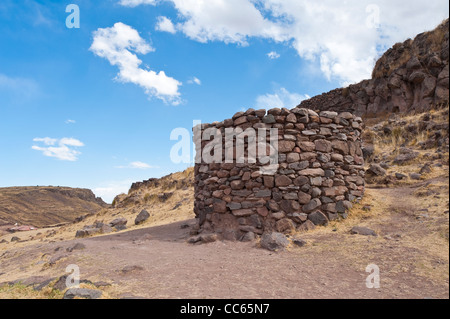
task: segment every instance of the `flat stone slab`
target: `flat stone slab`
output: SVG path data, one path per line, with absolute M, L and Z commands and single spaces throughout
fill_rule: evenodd
M 374 230 L 368 228 L 366 227 L 356 226 L 352 228 L 350 232 L 352 233 L 350 234 L 357 234 L 365 236 L 377 236 L 377 235 Z

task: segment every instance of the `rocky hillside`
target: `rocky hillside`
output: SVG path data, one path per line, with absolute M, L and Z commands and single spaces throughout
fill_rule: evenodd
M 188 168 L 186 171 L 174 173 L 160 178 L 153 178 L 140 182 L 136 182 L 132 184 L 128 194 L 119 194 L 114 200 L 112 204 L 113 208 L 118 209 L 125 209 L 131 207 L 145 209 L 151 209 L 159 204 L 173 203 L 176 206 L 180 207 L 185 202 L 191 200 L 189 192 L 180 197 L 180 202 L 174 201 L 174 196 L 185 191 L 191 190 L 193 186 L 194 180 L 193 168 Z
M 408 112 L 423 112 L 432 108 L 448 104 L 449 98 L 449 20 L 447 19 L 434 30 L 417 35 L 414 40 L 410 39 L 396 44 L 390 49 L 377 61 L 372 74 L 372 78 L 345 88 L 336 89 L 302 102 L 299 107 L 340 112 L 345 111 L 353 112 L 360 116 L 371 117 L 389 113 Z
M 62 223 L 74 221 L 78 216 L 89 214 L 93 214 L 104 208 L 109 206 L 100 198 L 96 197 L 92 191 L 88 189 L 84 189 L 64 187 L 9 187 L 7 188 L 0 188 L 0 225 L 11 224 L 17 223 L 41 227 Z
M 144 181 L 134 183 L 127 194 L 119 194 L 114 200 L 111 207 L 99 211 L 95 214 L 88 214 L 77 218 L 75 222 L 56 229 L 49 230 L 36 237 L 26 234 L 19 239 L 25 241 L 47 237 L 53 240 L 71 239 L 75 237 L 91 237 L 110 233 L 173 223 L 179 221 L 184 221 L 194 218 L 193 206 L 194 198 L 194 169 L 189 167 L 186 171 L 174 173 L 160 178 L 154 178 Z
M 384 120 L 375 119 L 371 120 L 362 136 L 363 140 L 363 153 L 367 170 L 365 178 L 367 183 L 373 183 L 384 187 L 393 185 L 414 183 L 418 181 L 448 176 L 449 154 L 449 107 L 447 106 L 439 110 L 431 110 L 423 113 L 412 115 L 393 114 Z M 372 120 L 377 122 L 371 124 Z

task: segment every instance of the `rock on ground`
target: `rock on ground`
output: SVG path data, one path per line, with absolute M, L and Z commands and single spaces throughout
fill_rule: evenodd
M 76 297 L 87 299 L 97 299 L 101 297 L 102 293 L 102 291 L 93 289 L 77 288 L 69 288 L 65 293 L 63 297 L 63 299 L 73 299 Z
M 357 234 L 367 236 L 377 236 L 377 235 L 374 230 L 368 228 L 366 227 L 356 226 L 352 228 L 350 232 L 352 233 L 350 234 Z
M 289 241 L 286 236 L 281 233 L 276 232 L 272 232 L 270 233 L 265 233 L 262 235 L 260 243 L 261 247 L 271 251 L 276 251 L 283 250 L 289 245 Z
M 138 225 L 146 221 L 150 216 L 150 215 L 145 209 L 141 211 L 135 219 L 135 225 Z

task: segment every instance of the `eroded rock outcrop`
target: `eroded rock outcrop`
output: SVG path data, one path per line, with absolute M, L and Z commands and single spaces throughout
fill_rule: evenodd
M 422 33 L 416 36 L 414 40 L 409 39 L 401 43 L 397 43 L 378 60 L 374 68 L 371 79 L 362 81 L 344 88 L 339 88 L 304 101 L 297 107 L 319 110 L 325 110 L 341 112 L 349 111 L 359 116 L 375 116 L 387 113 L 422 112 L 437 107 L 448 104 L 449 98 L 449 21 L 448 19 L 432 31 Z

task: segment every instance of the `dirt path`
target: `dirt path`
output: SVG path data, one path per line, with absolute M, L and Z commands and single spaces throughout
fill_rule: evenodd
M 79 266 L 82 279 L 107 282 L 112 286 L 102 287 L 106 296 L 115 298 L 137 296 L 149 298 L 449 298 L 448 271 L 448 240 L 434 235 L 435 229 L 446 223 L 448 237 L 448 215 L 435 213 L 429 208 L 418 206 L 414 193 L 420 185 L 385 189 L 368 189 L 372 201 L 383 201 L 380 211 L 353 218 L 301 235 L 309 243 L 302 248 L 291 247 L 285 252 L 273 253 L 259 248 L 257 243 L 221 242 L 199 245 L 186 244 L 190 228 L 182 228 L 183 222 L 131 231 L 93 238 L 34 245 L 0 252 L 0 283 L 35 276 L 52 278 L 64 275 L 66 266 L 73 263 Z M 366 267 L 369 263 L 379 265 L 381 284 L 379 289 L 366 288 Z M 355 225 L 369 226 L 378 232 L 377 238 L 349 234 L 349 229 Z M 424 221 L 417 217 L 421 209 L 428 209 L 433 218 Z M 65 249 L 76 243 L 83 243 L 87 248 L 69 253 Z M 49 267 L 48 260 L 63 256 Z M 427 205 L 421 198 L 417 202 Z

